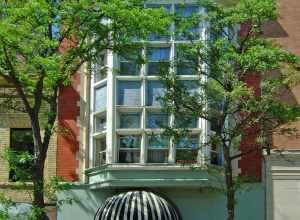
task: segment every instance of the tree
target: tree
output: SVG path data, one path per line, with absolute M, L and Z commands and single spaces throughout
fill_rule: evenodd
M 274 132 L 281 132 L 282 134 L 295 135 L 296 130 L 292 128 L 282 128 L 281 125 L 297 120 L 300 114 L 300 108 L 281 101 L 278 97 L 284 89 L 288 89 L 300 80 L 297 73 L 299 69 L 297 57 L 281 48 L 280 46 L 268 39 L 263 37 L 263 31 L 262 27 L 264 23 L 277 18 L 276 0 L 242 0 L 235 5 L 228 8 L 210 1 L 199 1 L 199 6 L 206 8 L 206 13 L 201 15 L 194 14 L 188 18 L 175 16 L 175 20 L 177 27 L 187 30 L 200 23 L 207 27 L 206 40 L 196 40 L 188 31 L 185 36 L 190 39 L 189 43 L 180 45 L 173 65 L 180 71 L 183 67 L 191 74 L 195 73 L 199 75 L 197 82 L 200 92 L 193 92 L 183 83 L 175 72 L 161 72 L 161 77 L 166 87 L 165 94 L 161 98 L 166 111 L 187 124 L 197 117 L 208 121 L 212 130 L 202 147 L 208 147 L 212 151 L 209 161 L 213 161 L 216 157 L 223 160 L 219 174 L 224 175 L 224 187 L 227 200 L 227 220 L 235 220 L 235 213 L 236 193 L 243 178 L 239 176 L 234 176 L 232 162 L 237 159 L 255 154 L 261 154 L 263 150 L 270 150 L 269 136 Z M 180 137 L 190 135 L 188 129 L 180 129 L 172 127 L 165 128 L 166 135 L 173 137 L 176 143 Z M 241 142 L 247 138 L 253 141 L 247 150 L 241 148 Z M 256 78 L 258 83 L 254 84 L 249 82 L 251 78 Z M 249 135 L 251 131 L 255 131 L 254 137 Z
M 110 50 L 116 53 L 122 53 L 138 46 L 131 43 L 135 39 L 144 39 L 151 33 L 158 33 L 164 31 L 164 27 L 169 23 L 162 9 L 143 9 L 143 1 L 137 0 L 107 0 L 100 1 L 84 0 L 80 1 L 74 0 L 67 1 L 43 0 L 14 0 L 12 1 L 1 1 L 0 14 L 0 77 L 4 78 L 15 90 L 16 94 L 22 101 L 24 111 L 28 114 L 31 123 L 34 143 L 34 155 L 30 157 L 34 199 L 33 206 L 40 209 L 36 219 L 42 220 L 47 219 L 44 209 L 45 204 L 44 197 L 44 166 L 50 139 L 55 130 L 55 123 L 57 115 L 57 101 L 60 87 L 69 85 L 71 77 L 85 63 L 97 62 L 99 55 L 105 51 Z M 45 119 L 41 118 L 43 106 L 47 108 Z

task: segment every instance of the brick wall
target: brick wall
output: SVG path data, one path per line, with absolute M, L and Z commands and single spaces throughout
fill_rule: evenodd
M 265 25 L 265 36 L 272 39 L 277 42 L 281 45 L 286 49 L 300 57 L 300 0 L 279 0 L 279 12 L 280 16 L 277 22 L 270 22 Z M 289 137 L 282 135 L 274 134 L 272 138 L 274 148 L 289 149 L 300 149 L 300 139 L 295 137 Z M 300 104 L 300 85 L 298 85 L 289 90 L 285 90 L 281 95 L 281 99 L 286 102 L 290 104 Z M 296 128 L 300 131 L 300 121 L 298 121 L 293 123 L 289 126 Z
M 65 179 L 65 180 L 74 181 L 78 180 L 79 161 L 77 160 L 79 149 L 80 129 L 78 123 L 80 115 L 80 96 L 79 92 L 80 80 L 80 74 L 78 73 L 73 76 L 73 77 L 71 86 L 64 87 L 60 89 L 60 93 L 58 103 L 58 121 L 59 127 L 58 140 L 57 163 L 57 174 Z

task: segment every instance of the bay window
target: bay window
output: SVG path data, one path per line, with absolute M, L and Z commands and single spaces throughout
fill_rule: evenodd
M 120 136 L 119 137 L 119 163 L 139 163 L 140 161 L 140 153 L 141 141 L 141 137 L 138 135 L 122 135 Z

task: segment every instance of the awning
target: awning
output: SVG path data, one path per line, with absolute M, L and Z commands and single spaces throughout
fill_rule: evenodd
M 104 203 L 98 210 L 95 216 L 94 220 L 180 220 L 180 216 L 176 208 L 168 202 L 163 198 L 153 193 L 144 191 L 128 191 L 130 192 L 120 194 L 112 197 L 108 198 Z

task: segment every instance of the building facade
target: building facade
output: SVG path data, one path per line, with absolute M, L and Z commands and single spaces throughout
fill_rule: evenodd
M 76 183 L 71 191 L 60 193 L 60 198 L 71 197 L 79 198 L 79 202 L 69 205 L 65 205 L 57 211 L 57 219 L 62 220 L 76 219 L 112 218 L 114 210 L 119 215 L 126 212 L 131 219 L 143 219 L 135 210 L 139 207 L 145 207 L 152 216 L 165 215 L 165 219 L 197 220 L 201 219 L 220 220 L 226 216 L 226 200 L 220 188 L 220 179 L 203 170 L 205 163 L 209 162 L 211 149 L 201 147 L 210 131 L 210 124 L 202 119 L 195 118 L 191 123 L 182 125 L 191 131 L 189 136 L 181 139 L 178 143 L 164 136 L 160 125 L 179 125 L 181 120 L 165 113 L 158 98 L 164 94 L 164 87 L 158 74 L 161 63 L 176 72 L 189 92 L 199 92 L 196 82 L 201 79 L 191 69 L 169 65 L 176 56 L 178 46 L 189 42 L 183 34 L 167 36 L 150 36 L 147 43 L 133 54 L 118 55 L 107 51 L 99 58 L 99 62 L 92 65 L 92 74 L 87 74 L 89 67 L 85 66 L 73 77 L 72 85 L 61 89 L 59 99 L 58 125 L 67 129 L 67 133 L 54 135 L 48 154 L 46 169 L 46 177 L 59 176 Z M 253 155 L 249 158 L 242 158 L 235 166 L 237 174 L 257 176 L 262 181 L 249 185 L 250 190 L 238 193 L 237 204 L 237 220 L 253 219 L 264 220 L 298 219 L 300 215 L 296 206 L 299 201 L 299 140 L 274 135 L 273 140 L 274 149 L 271 156 L 267 156 L 263 159 L 260 155 Z M 277 41 L 287 49 L 299 55 L 300 45 L 299 17 L 300 3 L 296 0 L 279 0 L 280 20 L 265 25 L 265 35 Z M 0 113 L 0 152 L 13 144 L 17 146 L 21 139 L 14 139 L 19 132 L 30 135 L 30 125 L 25 113 L 8 112 L 4 108 Z M 163 1 L 151 1 L 146 7 L 163 7 L 168 11 L 176 12 L 184 16 L 206 12 L 191 1 L 184 1 L 187 7 L 182 7 L 182 0 L 165 0 Z M 29 202 L 26 193 L 15 190 L 8 164 L 2 161 L 0 156 L 0 191 L 11 192 L 12 197 L 21 202 Z M 200 24 L 188 30 L 196 40 L 204 40 L 208 37 L 204 25 Z M 298 85 L 291 91 L 287 91 L 282 97 L 285 101 L 297 103 L 300 96 Z M 253 76 L 246 80 L 259 91 L 260 79 Z M 147 58 L 147 64 L 139 64 L 132 59 L 132 55 Z M 250 137 L 242 142 L 242 148 L 246 149 L 254 143 Z M 9 89 L 6 84 L 0 84 L 2 91 Z M 277 154 L 278 149 L 283 150 L 284 158 Z M 173 24 L 170 28 L 175 30 L 177 25 Z M 218 163 L 222 163 L 222 158 L 218 158 Z M 184 157 L 188 152 L 190 159 Z M 123 209 L 117 208 L 124 204 Z M 116 206 L 110 201 L 116 201 Z M 161 210 L 161 214 L 154 211 Z

